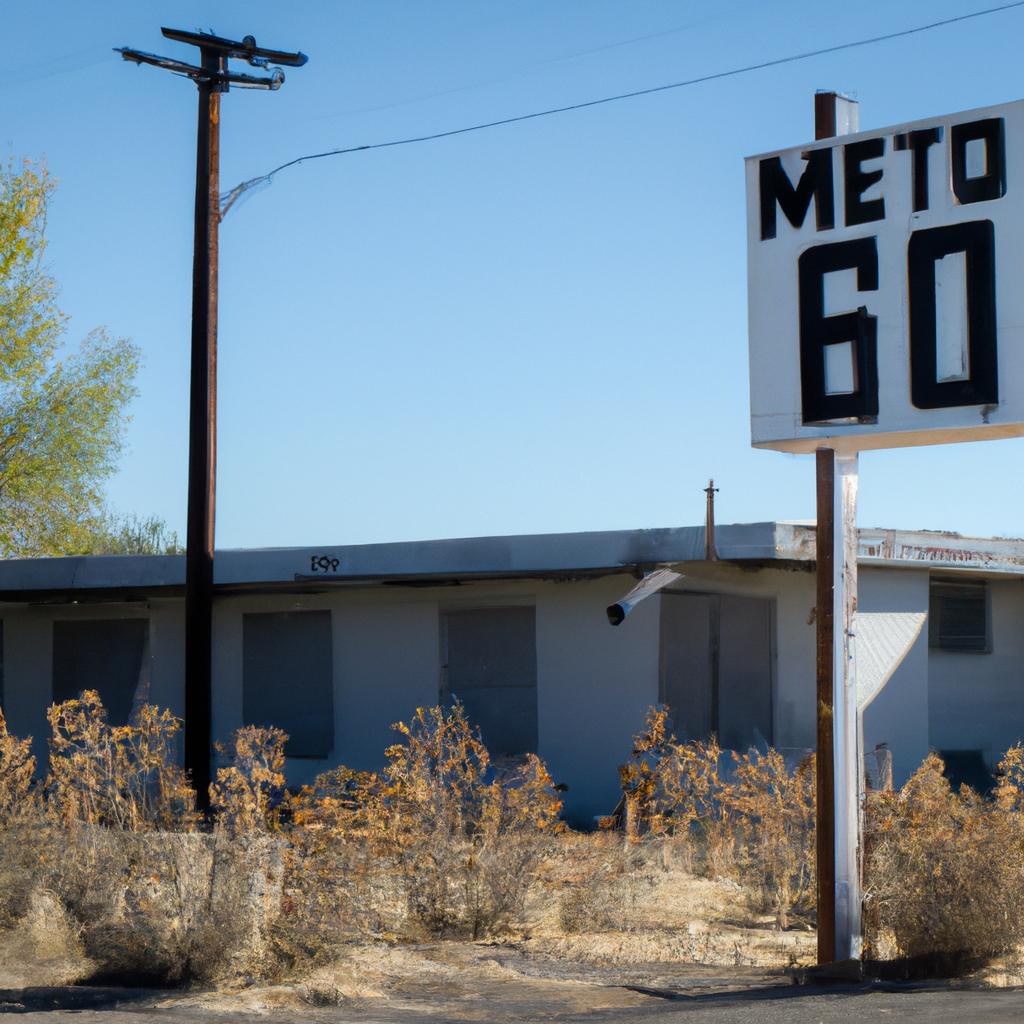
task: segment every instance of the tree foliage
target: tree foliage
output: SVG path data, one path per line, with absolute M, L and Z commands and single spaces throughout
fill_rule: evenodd
M 0 169 L 0 556 L 85 553 L 93 548 L 104 524 L 102 484 L 112 472 L 123 444 L 127 405 L 134 396 L 139 352 L 129 340 L 110 338 L 102 328 L 92 331 L 75 351 L 68 351 L 63 343 L 68 320 L 57 305 L 58 287 L 44 265 L 47 209 L 55 186 L 44 165 L 27 163 Z
M 106 515 L 96 520 L 94 527 L 81 533 L 81 552 L 97 555 L 139 555 L 184 554 L 185 550 L 177 533 L 169 528 L 163 520 L 156 516 L 142 517 L 132 514 L 122 517 Z

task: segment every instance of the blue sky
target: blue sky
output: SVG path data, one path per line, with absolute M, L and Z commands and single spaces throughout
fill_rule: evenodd
M 859 98 L 864 129 L 1018 99 L 1024 8 L 905 38 L 688 88 L 429 143 L 321 160 L 289 170 L 229 213 L 221 232 L 218 547 L 357 543 L 451 536 L 669 526 L 700 522 L 708 476 L 719 486 L 719 521 L 814 517 L 814 460 L 750 449 L 747 393 L 744 156 L 810 140 L 814 89 L 835 87 Z M 991 6 L 967 0 L 846 4 L 787 0 L 469 2 L 465 0 L 274 3 L 51 3 L 6 9 L 8 57 L 0 100 L 0 149 L 4 157 L 45 158 L 60 184 L 49 222 L 49 267 L 60 283 L 74 343 L 97 324 L 134 339 L 145 353 L 127 452 L 108 495 L 120 512 L 156 513 L 184 535 L 188 358 L 196 97 L 189 81 L 124 63 L 110 48 L 125 45 L 191 59 L 190 49 L 161 39 L 160 25 L 204 29 L 310 54 L 277 94 L 234 90 L 222 99 L 222 184 L 226 188 L 303 153 L 442 130 L 660 84 L 892 31 Z M 1008 535 L 1024 534 L 1024 439 L 862 455 L 860 524 Z

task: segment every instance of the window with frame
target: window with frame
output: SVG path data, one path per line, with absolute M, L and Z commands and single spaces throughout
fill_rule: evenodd
M 116 726 L 127 724 L 135 704 L 146 701 L 148 694 L 148 620 L 144 618 L 125 618 L 121 619 L 93 619 L 59 620 L 53 622 L 52 696 L 55 703 L 77 698 L 86 690 L 97 690 L 108 715 L 109 724 Z
M 714 734 L 724 748 L 742 751 L 752 747 L 763 748 L 773 742 L 774 616 L 772 600 L 739 595 L 666 592 L 661 597 L 660 701 L 668 706 L 675 733 L 683 740 L 705 740 Z
M 538 737 L 537 670 L 535 609 L 529 606 L 451 610 L 442 615 L 442 704 L 457 699 L 463 704 L 468 720 L 480 729 L 482 740 L 493 757 L 514 757 L 537 751 Z
M 243 718 L 246 725 L 268 726 L 282 729 L 289 737 L 285 749 L 286 756 L 296 758 L 326 758 L 334 747 L 334 710 L 331 612 L 326 610 L 243 614 Z
M 955 580 L 936 578 L 930 581 L 929 604 L 929 648 L 941 650 L 970 653 L 991 653 L 990 601 L 987 582 L 983 580 Z

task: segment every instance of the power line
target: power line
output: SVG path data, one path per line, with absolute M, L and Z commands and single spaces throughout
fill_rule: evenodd
M 268 184 L 278 172 L 310 160 L 425 142 L 578 110 L 723 79 L 809 59 L 815 57 L 871 45 L 912 35 L 1013 9 L 1024 7 L 1024 0 L 1008 3 L 897 31 L 786 56 L 679 81 L 561 106 L 429 134 L 335 149 L 306 155 L 287 161 L 264 174 L 243 182 L 221 196 L 221 218 L 225 216 L 241 196 L 253 188 Z

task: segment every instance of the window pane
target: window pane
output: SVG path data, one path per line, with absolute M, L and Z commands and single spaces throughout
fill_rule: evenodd
M 712 607 L 717 598 L 701 595 L 673 594 L 661 595 L 660 698 L 670 709 L 674 731 L 680 740 L 707 739 L 713 730 L 711 720 L 714 661 L 713 656 Z
M 719 741 L 723 747 L 739 750 L 772 742 L 772 667 L 771 602 L 764 599 L 722 595 L 721 600 L 719 652 Z
M 288 757 L 327 757 L 334 746 L 334 719 L 331 614 L 327 610 L 283 613 L 252 613 L 243 615 L 243 718 L 247 725 L 274 726 L 282 729 L 290 736 L 285 751 Z
M 537 718 L 535 613 L 532 607 L 453 611 L 446 615 L 447 654 L 445 699 L 460 698 L 471 722 L 480 727 L 482 739 L 492 756 L 504 756 L 535 752 L 537 748 Z
M 989 648 L 987 585 L 984 581 L 947 581 L 935 580 L 930 584 L 929 643 L 931 647 L 955 651 L 987 652 Z
M 138 692 L 148 641 L 148 619 L 55 621 L 53 625 L 53 701 L 58 702 L 77 698 L 83 690 L 97 690 L 112 725 L 127 725 L 137 693 L 143 700 L 147 694 Z

